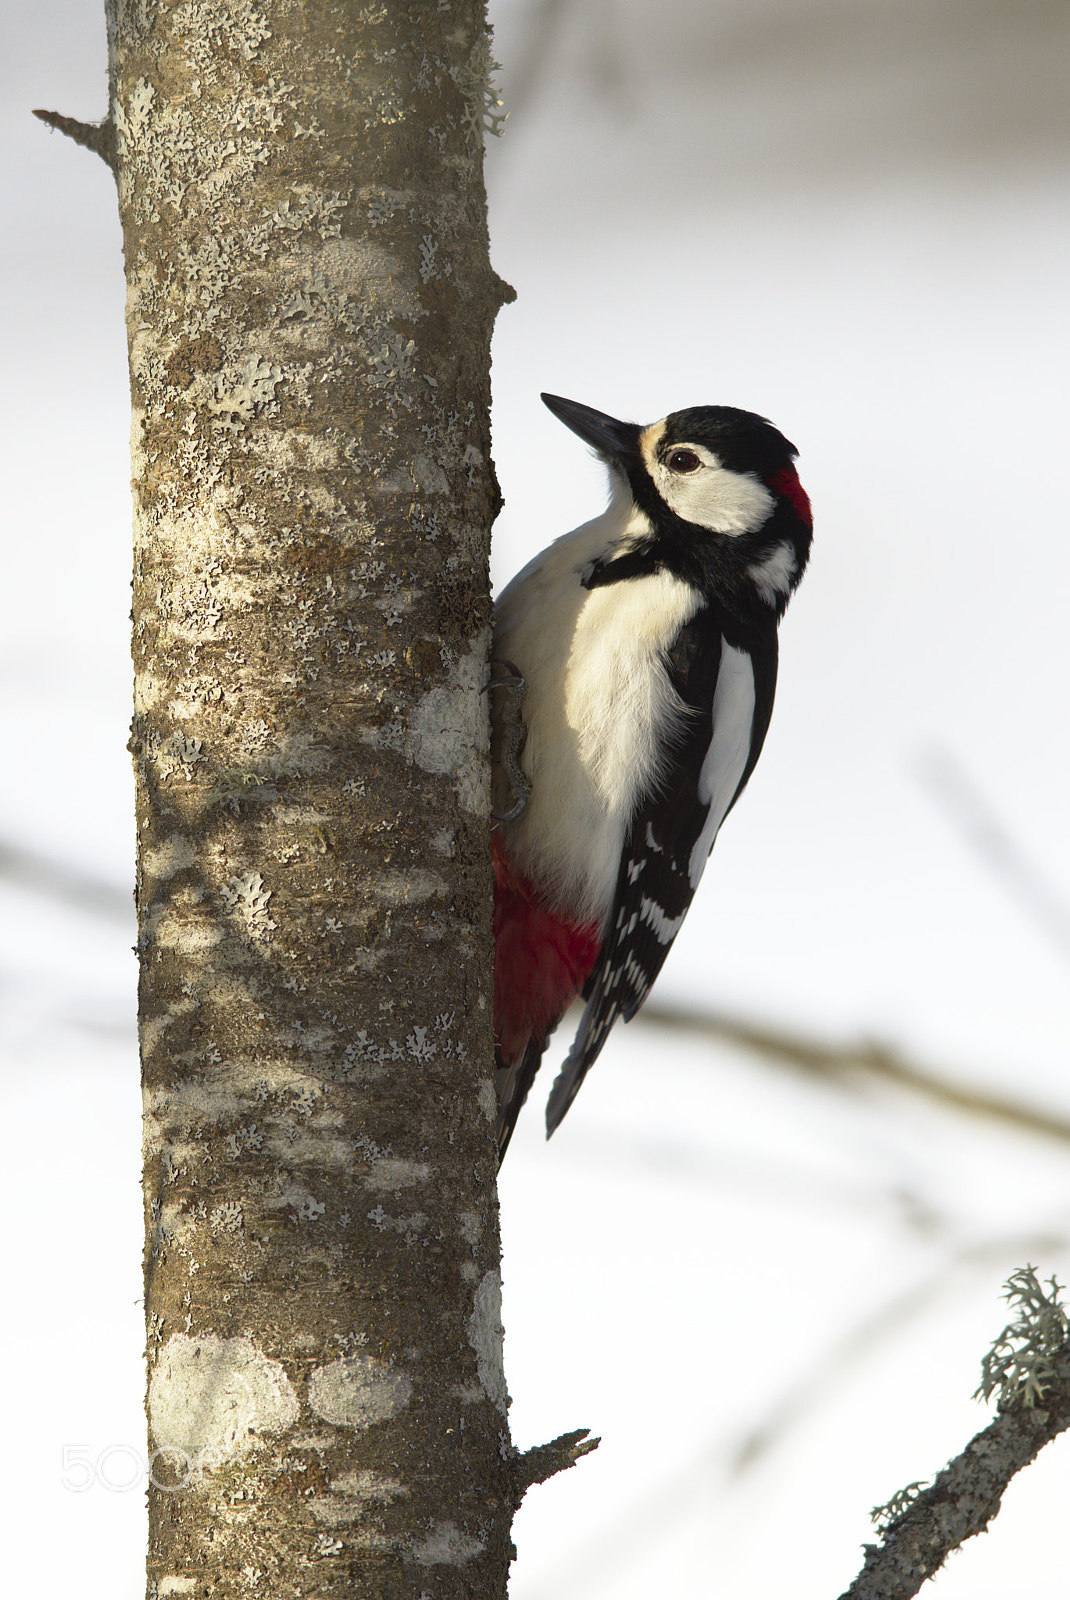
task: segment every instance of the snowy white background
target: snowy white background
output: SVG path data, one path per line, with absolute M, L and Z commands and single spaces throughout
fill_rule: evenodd
M 769 743 L 745 799 L 726 827 L 656 995 L 840 1042 L 875 1037 L 955 1081 L 1070 1117 L 1067 1059 L 1070 935 L 1067 430 L 1070 7 L 995 0 L 743 0 L 655 7 L 638 0 L 499 0 L 491 5 L 509 124 L 487 157 L 494 263 L 520 295 L 500 316 L 495 346 L 495 456 L 507 503 L 497 530 L 497 581 L 602 501 L 601 471 L 537 400 L 543 388 L 646 422 L 682 405 L 723 401 L 765 412 L 795 441 L 817 519 L 813 565 L 782 629 L 782 676 Z M 554 1143 L 541 1141 L 541 1088 L 523 1118 L 502 1178 L 508 1373 L 519 1445 L 587 1424 L 604 1439 L 594 1457 L 530 1495 L 517 1521 L 514 1600 L 633 1600 L 659 1593 L 834 1600 L 858 1568 L 871 1505 L 936 1470 L 987 1418 L 971 1397 L 982 1352 L 1002 1325 L 1001 1281 L 1026 1259 L 1070 1277 L 1070 1148 L 861 1079 L 839 1086 L 638 1025 L 617 1031 Z M 6 1422 L 0 1470 L 12 1595 L 133 1600 L 142 1593 L 141 1452 L 139 1114 L 135 1044 L 127 634 L 129 521 L 123 284 L 113 186 L 101 163 L 28 116 L 37 104 L 92 119 L 105 109 L 105 34 L 98 0 L 7 0 L 2 33 L 5 582 L 0 590 L 0 1048 L 3 1073 Z M 956 1557 L 929 1591 L 945 1600 L 992 1600 L 1064 1586 L 1070 1444 L 1063 1440 L 1016 1483 L 993 1530 Z M 1010 868 L 977 850 L 975 798 L 1014 846 Z

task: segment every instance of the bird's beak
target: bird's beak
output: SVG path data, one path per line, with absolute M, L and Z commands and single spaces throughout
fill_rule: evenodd
M 626 456 L 633 454 L 637 446 L 639 425 L 620 421 L 578 402 L 543 392 L 541 398 L 550 411 L 570 429 L 597 451 L 609 465 L 621 467 Z

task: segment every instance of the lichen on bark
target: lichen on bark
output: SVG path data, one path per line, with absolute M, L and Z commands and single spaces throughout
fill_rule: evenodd
M 485 706 L 479 692 L 489 636 L 487 544 L 498 497 L 489 455 L 489 335 L 505 290 L 489 268 L 481 161 L 488 47 L 482 2 L 417 5 L 108 0 L 112 127 L 127 271 L 134 515 L 133 623 L 141 1032 L 145 1097 L 146 1299 L 152 1416 L 164 1432 L 185 1417 L 189 1440 L 152 1435 L 150 1593 L 369 1595 L 504 1593 L 513 1499 L 504 1393 L 490 1347 L 501 1334 L 487 1296 L 499 1255 L 488 1083 L 491 1017 Z

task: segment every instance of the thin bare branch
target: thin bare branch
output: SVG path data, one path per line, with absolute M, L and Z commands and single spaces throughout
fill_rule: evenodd
M 93 875 L 43 852 L 36 851 L 21 844 L 12 844 L 0 839 L 0 881 L 64 904 L 88 915 L 132 925 L 135 919 L 132 895 Z
M 87 123 L 62 114 L 42 109 L 34 109 L 32 114 L 52 128 L 65 134 L 78 144 L 93 151 L 101 157 L 114 173 L 116 167 L 114 127 L 110 117 L 98 123 Z
M 1065 1250 L 1067 1240 L 1060 1234 L 985 1239 L 942 1257 L 936 1266 L 889 1299 L 870 1307 L 858 1320 L 818 1354 L 785 1394 L 739 1439 L 729 1463 L 730 1475 L 739 1475 L 752 1469 L 810 1414 L 818 1413 L 826 1400 L 844 1383 L 845 1376 L 931 1310 L 942 1295 L 947 1295 L 964 1272 L 975 1275 L 1005 1261 L 1030 1255 L 1045 1257 Z
M 590 1436 L 590 1429 L 582 1428 L 565 1434 L 544 1445 L 531 1448 L 514 1458 L 514 1477 L 517 1505 L 529 1488 L 573 1466 L 580 1458 L 596 1449 L 601 1442 L 599 1438 Z
M 961 1083 L 911 1061 L 890 1047 L 865 1040 L 841 1045 L 715 1012 L 686 1010 L 647 1003 L 635 1019 L 638 1023 L 703 1035 L 747 1049 L 778 1065 L 792 1067 L 814 1076 L 847 1081 L 865 1072 L 920 1094 L 934 1102 L 1064 1142 L 1070 1142 L 1070 1120 L 1049 1111 L 1028 1105 L 1004 1095 L 987 1092 L 969 1085 L 966 1075 Z
M 925 752 L 917 763 L 917 770 L 928 791 L 980 861 L 992 872 L 1034 922 L 1061 950 L 1064 956 L 1070 954 L 1070 908 L 1063 897 L 1053 888 L 1048 876 L 1033 864 L 1009 829 L 1004 825 L 985 793 L 947 749 L 940 748 Z

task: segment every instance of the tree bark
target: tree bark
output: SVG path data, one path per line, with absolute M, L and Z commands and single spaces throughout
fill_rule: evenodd
M 117 170 L 128 288 L 135 557 L 133 592 L 141 1039 L 145 1101 L 146 1301 L 151 1452 L 149 1596 L 504 1595 L 519 1474 L 509 1444 L 501 1344 L 491 1058 L 491 950 L 484 681 L 489 629 L 487 546 L 498 497 L 489 455 L 489 338 L 506 289 L 489 268 L 481 152 L 490 60 L 483 0 L 414 5 L 268 0 L 107 0 L 112 110 L 98 145 Z

